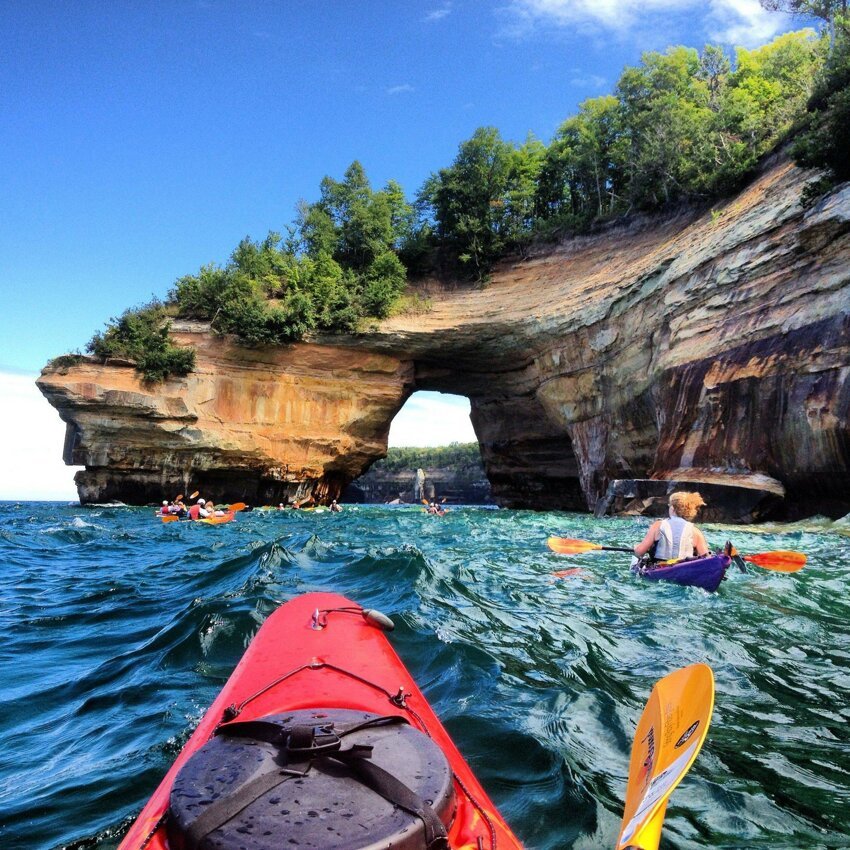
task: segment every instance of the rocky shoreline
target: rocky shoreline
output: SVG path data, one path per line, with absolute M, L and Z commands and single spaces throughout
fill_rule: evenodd
M 381 504 L 396 503 L 419 504 L 422 500 L 435 501 L 447 504 L 484 505 L 493 505 L 490 483 L 487 479 L 482 465 L 477 467 L 410 469 L 391 471 L 371 469 L 347 486 L 342 494 L 342 500 L 347 502 Z

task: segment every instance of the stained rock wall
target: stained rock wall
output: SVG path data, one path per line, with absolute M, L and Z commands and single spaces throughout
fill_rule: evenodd
M 45 370 L 37 384 L 67 423 L 64 462 L 86 466 L 75 478 L 82 502 L 99 502 L 116 499 L 135 505 L 197 490 L 217 500 L 265 503 L 334 498 L 377 457 L 385 454 L 389 425 L 412 389 L 413 365 L 386 355 L 322 345 L 294 345 L 280 350 L 247 350 L 209 333 L 207 326 L 186 323 L 174 334 L 180 342 L 197 347 L 197 368 L 191 375 L 159 384 L 145 384 L 131 364 L 104 365 L 90 358 L 79 364 Z
M 65 461 L 87 466 L 77 479 L 82 500 L 148 501 L 166 492 L 204 487 L 215 497 L 259 502 L 306 495 L 329 499 L 385 452 L 389 423 L 412 391 L 420 389 L 459 393 L 471 398 L 473 421 L 495 500 L 509 507 L 592 509 L 614 479 L 674 479 L 768 490 L 785 513 L 850 511 L 850 184 L 839 188 L 809 211 L 799 207 L 800 190 L 812 176 L 779 159 L 739 196 L 710 210 L 637 220 L 540 250 L 521 262 L 505 262 L 485 290 L 427 285 L 433 309 L 422 315 L 397 317 L 358 337 L 334 337 L 272 350 L 248 350 L 210 334 L 202 325 L 177 325 L 175 336 L 198 347 L 198 369 L 186 378 L 148 387 L 129 366 L 89 363 L 46 369 L 37 383 L 68 424 Z

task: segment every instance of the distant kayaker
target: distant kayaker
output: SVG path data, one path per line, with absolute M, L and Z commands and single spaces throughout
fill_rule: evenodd
M 205 505 L 205 509 L 207 512 L 207 516 L 211 516 L 220 517 L 225 515 L 225 510 L 220 507 L 216 507 L 214 503 L 211 501 Z
M 337 502 L 336 500 L 332 500 L 331 505 L 330 503 L 329 510 L 332 512 L 341 512 L 342 510 L 341 506 Z
M 634 547 L 635 554 L 640 558 L 648 554 L 656 561 L 661 561 L 709 555 L 709 550 L 702 532 L 690 521 L 695 518 L 699 508 L 706 504 L 698 492 L 677 491 L 671 494 L 668 501 L 669 509 L 669 519 L 659 520 L 651 525 L 643 541 Z
M 159 513 L 161 516 L 165 516 L 170 515 L 171 511 L 168 500 L 163 500 L 161 508 L 160 507 Z
M 446 512 L 440 505 L 432 501 L 426 509 L 426 513 L 432 515 L 443 516 Z
M 188 515 L 191 520 L 197 520 L 209 517 L 209 513 L 206 507 L 206 500 L 202 498 L 188 509 Z

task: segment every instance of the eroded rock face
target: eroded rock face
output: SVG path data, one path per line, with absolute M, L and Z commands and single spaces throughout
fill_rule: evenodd
M 385 453 L 389 425 L 413 387 L 413 365 L 383 354 L 315 345 L 295 345 L 279 350 L 245 350 L 209 333 L 205 326 L 184 324 L 174 336 L 197 349 L 197 369 L 187 377 L 146 385 L 131 365 L 103 365 L 90 359 L 76 366 L 44 371 L 37 384 L 67 423 L 64 462 L 87 467 L 75 477 L 82 502 L 100 502 L 115 498 L 136 505 L 195 490 L 218 501 L 244 501 L 256 504 L 305 499 L 312 494 L 321 501 L 338 497 L 343 487 L 377 457 Z
M 844 185 L 808 212 L 799 207 L 800 192 L 811 175 L 778 161 L 742 194 L 711 212 L 641 220 L 563 243 L 496 270 L 486 290 L 430 288 L 431 312 L 388 320 L 373 332 L 353 338 L 336 337 L 274 350 L 250 351 L 211 335 L 200 325 L 180 325 L 175 336 L 198 347 L 198 370 L 188 377 L 152 387 L 141 384 L 131 368 L 90 362 L 64 369 L 46 369 L 38 384 L 69 425 L 65 460 L 86 465 L 77 482 L 84 502 L 114 498 L 136 503 L 203 486 L 213 498 L 266 502 L 312 493 L 330 499 L 385 452 L 389 424 L 410 393 L 420 388 L 468 395 L 494 499 L 510 507 L 592 509 L 614 479 L 664 479 L 758 488 L 768 479 L 783 491 L 772 511 L 838 514 L 850 510 L 850 185 Z

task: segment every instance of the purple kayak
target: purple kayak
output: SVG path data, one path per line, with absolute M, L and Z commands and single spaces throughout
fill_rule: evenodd
M 732 561 L 727 555 L 710 555 L 705 557 L 683 560 L 673 564 L 659 565 L 655 566 L 645 565 L 638 567 L 637 572 L 643 577 L 652 581 L 668 581 L 683 585 L 699 587 L 709 592 L 714 592 L 725 577 L 726 571 Z

